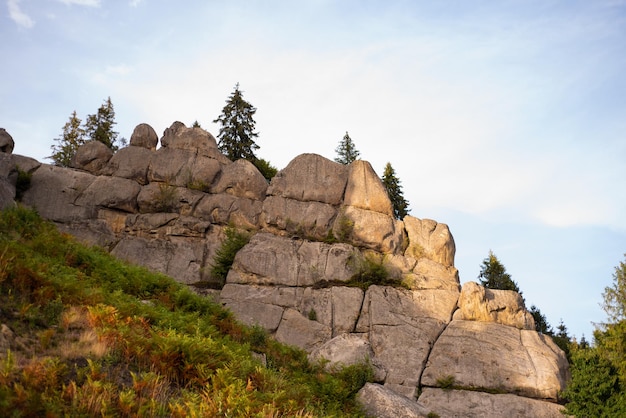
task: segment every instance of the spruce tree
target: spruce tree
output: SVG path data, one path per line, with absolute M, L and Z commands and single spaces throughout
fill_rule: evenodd
M 400 181 L 396 176 L 395 171 L 389 162 L 388 162 L 385 167 L 382 179 L 383 185 L 384 185 L 392 204 L 395 218 L 399 220 L 403 219 L 404 217 L 408 215 L 408 208 L 409 202 L 404 198 Z
M 540 333 L 551 336 L 555 334 L 551 326 L 548 322 L 545 316 L 541 312 L 537 306 L 532 305 L 529 310 L 534 319 L 535 323 L 535 330 Z
M 91 140 L 99 141 L 103 143 L 114 151 L 118 150 L 118 133 L 112 129 L 115 124 L 115 110 L 109 96 L 102 106 L 98 110 L 96 114 L 88 115 L 85 124 L 85 129 L 87 137 Z M 121 145 L 124 145 L 125 140 L 120 140 Z
M 245 159 L 254 163 L 257 158 L 254 151 L 260 147 L 253 141 L 259 134 L 254 132 L 256 123 L 253 118 L 257 109 L 244 99 L 238 83 L 237 83 L 234 91 L 228 98 L 220 116 L 212 122 L 221 124 L 221 126 L 218 136 L 218 147 L 230 160 Z
M 60 137 L 53 140 L 59 142 L 51 146 L 53 153 L 49 158 L 53 160 L 53 164 L 59 166 L 68 167 L 79 146 L 86 142 L 85 131 L 81 125 L 81 120 L 77 116 L 76 111 L 73 111 L 68 121 L 63 127 L 63 132 Z
M 489 289 L 512 290 L 521 294 L 517 284 L 512 280 L 511 275 L 507 273 L 505 267 L 490 249 L 488 257 L 483 260 L 480 273 L 479 274 L 480 284 Z
M 346 133 L 336 149 L 337 157 L 335 158 L 335 162 L 346 165 L 349 164 L 358 159 L 360 152 L 356 148 L 354 143 L 346 130 Z

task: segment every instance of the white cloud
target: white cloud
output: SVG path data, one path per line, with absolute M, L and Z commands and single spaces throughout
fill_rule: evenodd
M 33 19 L 22 11 L 19 6 L 20 0 L 8 0 L 7 5 L 9 12 L 10 18 L 18 25 L 28 29 L 33 27 L 35 23 Z
M 62 3 L 68 5 L 76 5 L 83 6 L 96 7 L 100 7 L 101 1 L 102 0 L 58 0 Z
M 141 0 L 130 0 L 129 4 L 130 4 L 131 7 L 136 7 L 143 1 Z

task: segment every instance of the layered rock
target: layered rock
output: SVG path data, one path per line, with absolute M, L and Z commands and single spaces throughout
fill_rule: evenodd
M 346 167 L 313 153 L 297 156 L 268 183 L 249 161 L 232 162 L 218 151 L 214 136 L 203 130 L 176 122 L 164 131 L 158 150 L 156 132 L 146 123 L 136 127 L 128 146 L 113 153 L 92 142 L 79 149 L 73 162 L 74 169 L 51 166 L 23 157 L 0 153 L 0 206 L 14 205 L 18 169 L 32 174 L 31 185 L 22 198 L 22 203 L 37 208 L 40 214 L 87 243 L 100 245 L 116 256 L 166 274 L 192 286 L 221 286 L 219 299 L 244 323 L 264 327 L 276 340 L 305 349 L 313 361 L 326 359 L 328 368 L 367 361 L 373 366 L 377 385 L 366 385 L 359 396 L 368 411 L 377 416 L 426 416 L 430 411 L 443 416 L 489 416 L 502 415 L 553 416 L 561 408 L 554 403 L 569 377 L 565 355 L 550 340 L 534 331 L 534 324 L 518 293 L 490 290 L 469 282 L 461 290 L 458 271 L 454 266 L 455 244 L 447 224 L 409 216 L 397 221 L 385 189 L 369 163 L 358 160 Z M 225 238 L 226 227 L 246 229 L 253 237 L 237 254 L 224 283 L 209 274 L 215 254 Z M 12 149 L 8 140 L 0 134 L 0 150 Z

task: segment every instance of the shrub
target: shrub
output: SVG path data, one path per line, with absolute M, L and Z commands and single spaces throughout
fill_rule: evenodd
M 448 375 L 437 379 L 437 384 L 440 388 L 445 389 L 451 389 L 454 387 L 455 383 L 455 377 L 451 375 Z
M 32 175 L 31 173 L 21 170 L 18 165 L 17 169 L 18 175 L 16 185 L 16 200 L 21 201 L 23 197 L 25 192 L 30 188 Z
M 342 210 L 338 217 L 334 234 L 336 238 L 339 242 L 345 242 L 349 239 L 353 232 L 354 228 L 354 222 L 350 218 L 346 216 Z
M 211 266 L 210 273 L 212 277 L 219 280 L 222 286 L 225 283 L 226 277 L 233 263 L 235 257 L 238 251 L 250 241 L 250 233 L 239 231 L 233 227 L 227 227 L 224 231 L 226 238 L 222 243 L 219 249 L 217 250 Z
M 351 284 L 355 285 L 364 289 L 372 285 L 381 285 L 398 284 L 389 278 L 389 273 L 383 264 L 382 261 L 376 260 L 374 256 L 368 254 L 362 259 L 352 258 L 350 262 L 355 263 L 356 270 L 357 270 L 350 280 Z
M 154 206 L 157 212 L 173 212 L 176 208 L 178 201 L 178 192 L 176 187 L 167 182 L 159 184 L 159 189 Z

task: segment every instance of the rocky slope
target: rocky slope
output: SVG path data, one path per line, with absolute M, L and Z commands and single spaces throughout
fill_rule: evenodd
M 83 241 L 102 246 L 120 258 L 163 272 L 194 287 L 222 287 L 216 296 L 244 322 L 261 325 L 281 341 L 304 348 L 312 357 L 329 359 L 329 366 L 369 360 L 375 368 L 377 382 L 366 386 L 359 397 L 373 416 L 424 416 L 433 411 L 441 416 L 514 416 L 561 417 L 557 394 L 565 387 L 569 372 L 564 354 L 549 338 L 534 332 L 534 321 L 516 292 L 488 290 L 472 282 L 461 287 L 454 264 L 455 243 L 447 225 L 435 221 L 408 216 L 402 221 L 395 220 L 385 189 L 369 163 L 359 160 L 346 167 L 314 154 L 299 155 L 268 184 L 252 164 L 243 160 L 231 162 L 218 151 L 214 137 L 200 128 L 188 128 L 176 121 L 160 139 L 151 127 L 143 123 L 136 128 L 127 147 L 114 153 L 96 141 L 81 147 L 70 169 L 43 164 L 29 158 L 11 154 L 14 142 L 3 129 L 0 138 L 0 207 L 14 204 L 19 174 L 30 173 L 30 185 L 20 200 Z M 207 273 L 228 225 L 254 232 L 250 242 L 238 252 L 224 285 Z M 381 264 L 388 277 L 384 284 L 356 288 L 354 278 Z

